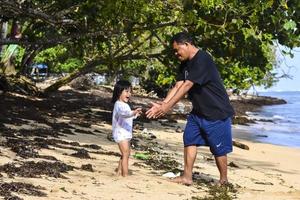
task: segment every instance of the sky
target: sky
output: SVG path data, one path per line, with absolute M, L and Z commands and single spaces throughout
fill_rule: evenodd
M 276 59 L 280 60 L 280 68 L 274 71 L 280 73 L 278 74 L 282 74 L 282 70 L 283 70 L 290 75 L 292 79 L 285 78 L 279 79 L 281 80 L 272 87 L 265 90 L 262 88 L 256 88 L 257 91 L 300 91 L 300 48 L 296 48 L 292 50 L 294 57 L 292 58 L 289 56 L 284 56 L 279 53 L 278 53 L 277 57 L 279 57 Z

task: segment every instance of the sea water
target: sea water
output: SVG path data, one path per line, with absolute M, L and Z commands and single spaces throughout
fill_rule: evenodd
M 287 104 L 276 105 L 264 106 L 255 112 L 247 113 L 249 116 L 255 120 L 259 120 L 255 124 L 251 124 L 248 128 L 253 135 L 252 138 L 256 141 L 286 146 L 295 147 L 300 147 L 300 91 L 294 91 L 292 92 L 260 92 L 259 95 L 262 96 L 269 96 L 278 98 L 286 100 Z

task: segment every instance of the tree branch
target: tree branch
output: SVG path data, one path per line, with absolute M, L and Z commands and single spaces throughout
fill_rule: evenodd
M 10 18 L 15 18 L 19 16 L 25 16 L 31 18 L 37 18 L 45 22 L 54 26 L 65 24 L 71 25 L 70 24 L 74 25 L 75 24 L 73 20 L 71 19 L 67 19 L 55 17 L 35 9 L 22 7 L 22 4 L 17 3 L 16 1 L 8 0 L 1 0 L 0 9 L 2 15 L 7 16 Z

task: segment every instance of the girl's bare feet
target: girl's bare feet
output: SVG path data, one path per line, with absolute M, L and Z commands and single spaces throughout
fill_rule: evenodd
M 117 168 L 114 169 L 116 170 L 114 170 L 116 174 L 116 176 L 121 176 L 122 175 L 122 171 Z

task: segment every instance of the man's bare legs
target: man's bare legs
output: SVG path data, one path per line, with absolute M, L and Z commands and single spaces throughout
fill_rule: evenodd
M 192 172 L 194 164 L 197 154 L 197 147 L 195 146 L 188 146 L 184 148 L 184 171 L 183 175 L 172 180 L 172 182 L 180 183 L 182 184 L 191 185 L 193 181 L 192 178 Z M 215 158 L 216 164 L 218 168 L 220 175 L 219 184 L 222 185 L 228 183 L 227 172 L 227 155 L 222 156 L 216 157 Z
M 191 185 L 193 181 L 192 180 L 192 172 L 194 164 L 197 154 L 197 147 L 195 146 L 186 146 L 188 147 L 184 147 L 184 171 L 183 175 L 172 180 L 172 182 L 174 182 L 183 184 L 187 185 Z
M 122 157 L 121 158 L 119 162 L 119 165 L 117 173 L 118 174 L 120 167 L 121 169 L 121 175 L 125 177 L 126 176 L 128 176 L 128 167 L 130 151 L 130 142 L 127 140 L 125 140 L 118 143 L 118 144 L 121 154 Z
M 215 157 L 216 164 L 218 168 L 220 174 L 220 178 L 219 183 L 221 185 L 228 183 L 227 172 L 227 155 L 225 155 L 223 156 Z

